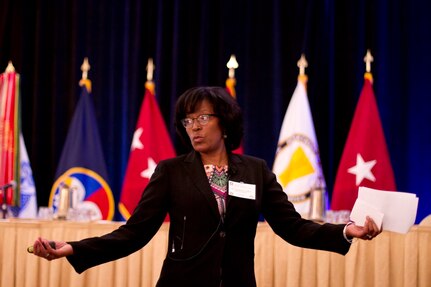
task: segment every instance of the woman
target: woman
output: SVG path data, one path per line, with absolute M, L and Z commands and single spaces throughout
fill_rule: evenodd
M 301 218 L 287 198 L 276 178 L 263 160 L 230 152 L 239 146 L 243 132 L 241 112 L 236 102 L 222 87 L 196 87 L 188 90 L 177 100 L 175 125 L 178 133 L 191 148 L 189 153 L 159 163 L 136 209 L 126 224 L 106 235 L 74 242 L 55 241 L 55 249 L 50 246 L 48 240 L 39 238 L 33 245 L 35 255 L 51 260 L 65 256 L 79 274 L 91 267 L 126 256 L 144 247 L 159 229 L 168 212 L 170 216 L 169 245 L 157 286 L 256 286 L 254 271 L 254 242 L 259 215 L 263 215 L 276 234 L 295 246 L 331 251 L 343 254 L 348 252 L 352 237 L 371 239 L 381 232 L 372 219 L 368 218 L 363 228 L 355 225 L 318 224 Z

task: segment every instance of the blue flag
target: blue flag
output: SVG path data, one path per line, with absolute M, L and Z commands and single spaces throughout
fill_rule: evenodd
M 112 220 L 114 213 L 114 201 L 112 193 L 108 183 L 107 171 L 92 100 L 86 85 L 83 85 L 80 98 L 71 122 L 56 173 L 56 180 L 52 188 L 50 198 L 49 205 L 53 207 L 55 213 L 57 212 L 60 202 L 60 192 L 63 186 L 67 185 L 71 192 L 71 200 L 73 209 L 79 211 L 79 214 L 86 214 L 87 219 L 95 219 Z M 85 80 L 88 84 L 90 87 L 90 80 Z
M 37 218 L 37 203 L 36 190 L 31 167 L 27 151 L 25 146 L 24 139 L 22 134 L 20 134 L 20 162 L 21 166 L 20 173 L 20 205 L 15 216 L 22 218 Z

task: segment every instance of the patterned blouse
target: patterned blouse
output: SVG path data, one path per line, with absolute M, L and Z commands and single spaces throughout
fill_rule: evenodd
M 218 208 L 221 216 L 224 218 L 226 211 L 227 183 L 228 185 L 228 165 L 223 166 L 219 166 L 208 164 L 209 165 L 204 165 L 205 171 L 209 181 L 210 186 L 213 192 L 218 205 Z

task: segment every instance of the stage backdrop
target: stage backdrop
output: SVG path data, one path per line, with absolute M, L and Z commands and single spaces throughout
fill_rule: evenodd
M 308 63 L 308 95 L 329 195 L 332 191 L 335 175 L 363 82 L 365 67 L 363 59 L 368 48 L 376 59 L 372 65 L 375 93 L 398 190 L 415 193 L 420 197 L 418 221 L 431 212 L 431 190 L 429 182 L 431 167 L 431 114 L 429 110 L 431 95 L 429 84 L 431 77 L 431 1 L 306 1 L 302 0 L 242 1 L 151 1 L 111 0 L 41 1 L 1 0 L 0 5 L 0 68 L 4 69 L 10 59 L 21 76 L 22 128 L 34 174 L 39 205 L 46 205 L 69 124 L 79 98 L 80 64 L 88 56 L 91 67 L 89 77 L 93 83 L 93 98 L 111 184 L 116 202 L 118 202 L 134 130 L 143 98 L 147 58 L 153 57 L 156 68 L 154 76 L 157 100 L 178 154 L 184 152 L 172 125 L 175 101 L 185 89 L 198 85 L 224 85 L 227 74 L 226 64 L 231 54 L 235 54 L 240 66 L 235 72 L 237 99 L 245 114 L 245 130 L 244 149 L 246 153 L 264 158 L 272 168 L 281 123 L 297 82 L 298 69 L 296 65 L 301 53 L 305 53 Z

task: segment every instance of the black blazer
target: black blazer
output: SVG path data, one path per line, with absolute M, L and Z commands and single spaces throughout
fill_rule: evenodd
M 167 213 L 170 215 L 169 246 L 157 286 L 236 286 L 256 286 L 254 271 L 254 241 L 260 214 L 262 214 L 275 233 L 291 244 L 302 247 L 331 251 L 343 254 L 348 252 L 350 245 L 344 238 L 342 232 L 344 225 L 320 224 L 305 220 L 297 213 L 264 161 L 254 157 L 232 154 L 229 158 L 229 180 L 256 185 L 256 200 L 246 199 L 228 195 L 225 220 L 221 220 L 216 201 L 207 179 L 199 154 L 194 151 L 188 154 L 162 161 L 158 165 L 137 207 L 126 224 L 106 235 L 70 243 L 75 253 L 67 258 L 79 274 L 91 267 L 129 255 L 145 246 L 159 229 Z

